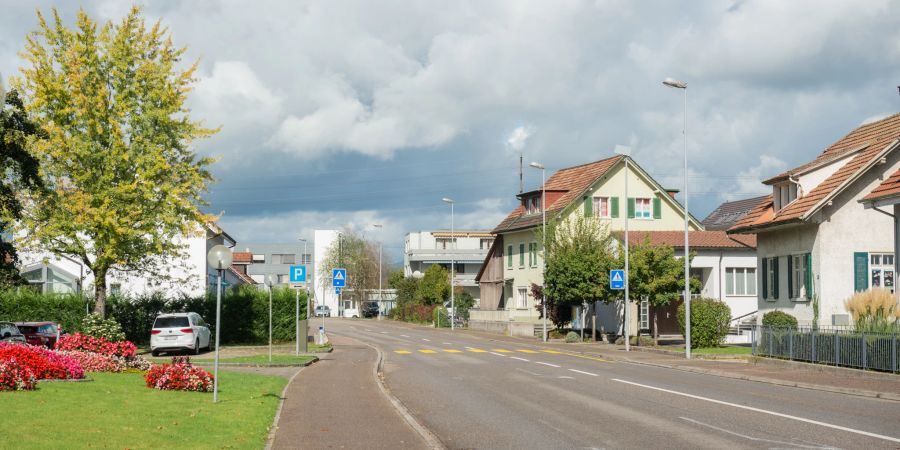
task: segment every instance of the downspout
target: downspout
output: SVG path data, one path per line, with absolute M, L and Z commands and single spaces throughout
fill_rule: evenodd
M 718 282 L 719 300 L 724 302 L 724 298 L 722 285 L 723 277 L 723 267 L 724 251 L 720 251 L 720 255 L 718 267 Z

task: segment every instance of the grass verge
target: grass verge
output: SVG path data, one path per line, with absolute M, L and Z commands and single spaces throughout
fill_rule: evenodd
M 161 391 L 145 387 L 142 374 L 89 373 L 96 381 L 85 383 L 42 383 L 36 391 L 0 392 L 0 401 L 4 411 L 0 429 L 4 442 L 13 443 L 19 449 L 74 448 L 263 448 L 286 380 L 281 377 L 233 372 L 220 372 L 219 404 L 212 404 L 212 393 Z
M 705 355 L 748 355 L 752 354 L 752 348 L 748 346 L 721 346 L 723 347 L 703 348 L 698 348 L 692 349 L 692 354 Z M 668 350 L 683 352 L 685 351 L 684 347 L 678 347 L 674 348 L 665 348 Z
M 303 355 L 300 356 L 277 354 L 272 356 L 272 364 L 304 364 L 315 359 L 315 356 Z M 268 355 L 252 355 L 250 356 L 244 356 L 224 358 L 219 359 L 220 363 L 236 363 L 259 364 L 269 364 Z M 191 360 L 198 363 L 206 363 L 213 362 L 214 358 L 198 358 Z

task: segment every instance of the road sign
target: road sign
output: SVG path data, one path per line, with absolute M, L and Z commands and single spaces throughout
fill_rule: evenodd
M 340 287 L 335 287 L 335 294 L 340 296 L 342 288 Z
M 290 267 L 290 283 L 302 283 L 306 282 L 306 265 L 295 265 Z
M 625 279 L 624 270 L 610 270 L 610 289 L 615 290 L 625 290 Z
M 332 271 L 332 283 L 333 287 L 346 287 L 346 269 L 340 268 L 334 268 Z

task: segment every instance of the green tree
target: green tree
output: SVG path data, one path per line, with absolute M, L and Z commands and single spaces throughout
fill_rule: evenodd
M 427 305 L 441 304 L 449 298 L 450 291 L 449 274 L 448 270 L 438 265 L 434 264 L 429 267 L 425 272 L 423 277 L 418 284 L 417 300 L 422 304 Z
M 470 293 L 460 286 L 456 286 L 454 304 L 457 316 L 466 319 L 469 317 L 469 309 L 474 308 L 475 301 L 474 297 Z
M 14 90 L 8 93 L 2 102 L 4 88 L 0 78 L 0 164 L 4 169 L 4 176 L 0 177 L 0 290 L 22 283 L 17 267 L 18 256 L 11 240 L 5 240 L 3 232 L 8 231 L 13 221 L 20 220 L 22 213 L 22 206 L 16 194 L 21 191 L 40 191 L 42 183 L 38 173 L 38 161 L 27 150 L 27 141 L 40 135 L 39 129 L 27 116 L 18 92 Z
M 647 239 L 637 243 L 630 243 L 629 261 L 630 295 L 633 299 L 647 298 L 652 306 L 663 306 L 680 299 L 684 288 L 684 260 L 675 257 L 673 247 L 665 245 L 653 245 Z M 691 278 L 691 293 L 699 293 L 701 286 L 699 280 Z M 619 252 L 624 256 L 624 250 Z
M 599 300 L 609 301 L 613 298 L 608 288 L 609 282 L 609 270 L 616 260 L 612 251 L 612 239 L 605 224 L 590 218 L 576 217 L 562 221 L 552 220 L 547 227 L 545 259 L 546 263 L 543 294 L 549 297 L 551 302 L 558 307 L 570 306 Z M 541 231 L 537 230 L 538 240 L 542 241 Z
M 336 241 L 327 249 L 323 258 L 324 267 L 329 269 L 322 272 L 322 277 L 319 281 L 327 286 L 332 284 L 330 268 L 345 268 L 347 272 L 346 288 L 356 301 L 365 301 L 365 291 L 378 288 L 378 249 L 376 245 L 366 240 L 362 235 L 350 230 L 344 230 Z
M 192 120 L 185 104 L 197 64 L 182 70 L 178 68 L 186 48 L 175 48 L 168 31 L 157 22 L 148 29 L 135 6 L 121 22 L 98 25 L 83 10 L 78 13 L 75 28 L 67 28 L 54 8 L 51 24 L 38 12 L 38 29 L 27 36 L 21 79 L 15 81 L 27 99 L 26 108 L 48 138 L 31 142 L 30 150 L 39 161 L 41 174 L 48 188 L 47 194 L 29 198 L 31 205 L 21 219 L 29 245 L 80 260 L 95 276 L 95 312 L 104 313 L 108 275 L 111 271 L 148 273 L 166 279 L 173 262 L 185 261 L 186 246 L 182 237 L 199 233 L 204 222 L 213 218 L 200 212 L 202 196 L 212 178 L 207 169 L 212 159 L 198 158 L 190 146 L 195 139 L 207 137 L 216 132 Z

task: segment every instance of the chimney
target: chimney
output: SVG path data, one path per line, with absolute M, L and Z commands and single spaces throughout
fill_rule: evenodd
M 670 188 L 669 189 L 665 189 L 667 193 L 670 197 L 674 199 L 676 196 L 680 191 L 681 190 Z

